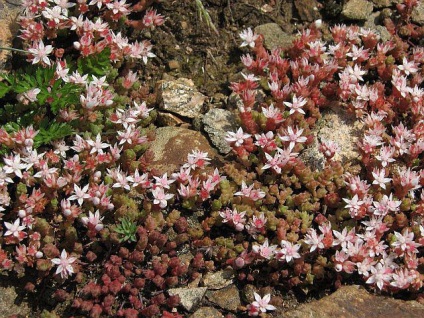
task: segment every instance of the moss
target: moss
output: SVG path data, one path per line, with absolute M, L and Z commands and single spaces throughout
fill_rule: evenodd
M 20 182 L 17 186 L 16 191 L 17 196 L 19 196 L 23 194 L 27 194 L 27 187 L 24 183 Z
M 113 202 L 115 206 L 115 210 L 114 217 L 115 221 L 118 222 L 120 218 L 126 218 L 130 220 L 130 221 L 134 221 L 139 219 L 141 215 L 140 211 L 139 211 L 137 202 L 133 199 L 128 197 L 129 196 L 124 193 L 120 194 L 115 194 L 113 197 Z

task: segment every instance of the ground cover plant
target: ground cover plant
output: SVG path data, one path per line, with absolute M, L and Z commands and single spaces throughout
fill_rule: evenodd
M 67 316 L 182 317 L 189 314 L 180 306 L 180 297 L 168 295 L 169 288 L 186 286 L 206 273 L 229 267 L 235 270 L 237 287 L 253 285 L 256 289 L 238 312 L 227 315 L 263 316 L 276 310 L 286 292 L 297 288 L 313 292 L 325 288 L 336 288 L 345 283 L 360 283 L 379 293 L 401 294 L 420 299 L 423 286 L 424 203 L 422 154 L 424 150 L 423 77 L 424 49 L 418 45 L 424 29 L 410 22 L 410 14 L 417 1 L 406 1 L 397 7 L 397 15 L 384 21 L 393 38 L 383 43 L 375 31 L 355 26 L 333 25 L 327 34 L 319 20 L 300 32 L 290 48 L 267 51 L 263 45 L 263 37 L 249 28 L 239 31 L 239 43 L 242 50 L 243 80 L 229 84 L 238 99 L 240 128 L 227 133 L 226 139 L 233 149 L 232 159 L 220 169 L 212 166 L 209 154 L 193 149 L 182 166 L 172 174 L 160 174 L 149 166 L 152 159 L 148 146 L 154 138 L 156 111 L 150 89 L 139 78 L 146 63 L 155 56 L 152 43 L 139 37 L 164 23 L 158 4 L 149 1 L 129 3 L 125 1 L 57 1 L 31 0 L 25 1 L 20 22 L 21 53 L 28 60 L 1 77 L 0 94 L 2 100 L 0 138 L 0 193 L 1 233 L 0 266 L 3 275 L 25 279 L 27 292 L 36 294 L 49 289 L 54 300 L 63 304 L 62 313 Z M 336 106 L 364 123 L 363 133 L 357 146 L 360 155 L 357 164 L 337 162 L 334 157 L 341 149 L 336 140 L 320 140 L 319 150 L 324 156 L 322 169 L 314 170 L 298 155 L 314 141 L 313 130 L 322 112 Z M 199 214 L 197 226 L 189 226 L 188 218 Z M 204 6 L 199 6 L 203 19 L 211 19 Z M 181 256 L 189 250 L 192 256 L 188 261 Z M 126 33 L 135 32 L 132 40 Z

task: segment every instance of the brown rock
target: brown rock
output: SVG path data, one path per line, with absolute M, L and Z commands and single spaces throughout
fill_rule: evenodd
M 207 97 L 199 92 L 191 79 L 184 78 L 180 78 L 175 80 L 163 80 L 159 82 L 157 87 L 158 93 L 159 107 L 164 110 L 189 118 L 197 118 L 203 111 L 203 104 Z
M 176 127 L 161 127 L 156 130 L 156 137 L 149 148 L 153 153 L 153 160 L 150 167 L 157 169 L 161 174 L 166 172 L 169 174 L 178 169 L 181 165 L 187 161 L 187 155 L 196 149 L 200 151 L 207 152 L 210 158 L 214 158 L 216 156 L 216 152 L 209 144 L 206 138 L 201 133 L 184 128 Z
M 315 0 L 295 0 L 294 3 L 298 13 L 302 21 L 312 22 L 316 20 L 321 18 L 321 16 L 319 12 L 319 8 L 320 4 Z
M 189 317 L 191 318 L 223 318 L 224 316 L 216 309 L 212 307 L 201 307 L 201 308 L 197 310 L 194 314 Z
M 206 294 L 207 299 L 212 302 L 216 304 L 223 309 L 231 311 L 236 311 L 238 307 L 239 307 L 241 303 L 239 293 L 239 291 L 235 285 L 231 285 L 219 290 L 208 290 Z
M 404 301 L 382 296 L 373 295 L 367 292 L 363 287 L 357 286 L 344 286 L 331 295 L 320 300 L 299 306 L 298 308 L 287 312 L 284 316 L 294 318 L 350 318 L 367 317 L 380 318 L 393 317 L 422 318 L 424 313 L 424 305 L 414 301 Z
M 17 35 L 19 28 L 17 21 L 17 17 L 21 12 L 21 3 L 17 1 L 10 1 L 0 0 L 0 46 L 5 47 L 12 47 L 12 39 Z M 3 68 L 7 58 L 11 56 L 11 51 L 7 50 L 0 50 L 0 68 Z
M 203 279 L 203 284 L 210 289 L 220 289 L 232 284 L 234 277 L 234 270 L 232 269 L 226 269 L 217 272 L 211 273 L 206 274 Z
M 177 116 L 170 113 L 169 113 L 158 111 L 157 120 L 158 124 L 162 126 L 178 126 L 182 125 L 187 124 L 187 123 Z

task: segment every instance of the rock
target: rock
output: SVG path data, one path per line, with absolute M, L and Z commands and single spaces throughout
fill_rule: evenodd
M 208 290 L 206 294 L 206 298 L 213 303 L 214 303 L 220 307 L 225 310 L 232 311 L 236 311 L 241 304 L 239 293 L 239 291 L 236 286 L 232 284 L 222 289 L 218 290 Z
M 12 47 L 12 41 L 14 37 L 18 34 L 19 26 L 17 22 L 17 18 L 21 11 L 21 2 L 17 0 L 10 0 L 6 1 L 4 0 L 0 0 L 0 47 Z M 0 69 L 4 69 L 7 59 L 11 56 L 12 52 L 8 50 L 0 50 Z
M 27 317 L 31 317 L 31 310 L 28 304 L 24 302 L 19 299 L 18 295 L 13 287 L 0 287 L 0 317 L 8 317 L 13 315 Z
M 257 292 L 257 290 L 255 286 L 251 284 L 246 284 L 241 291 L 241 296 L 244 302 L 249 303 L 250 303 L 254 301 L 254 292 Z
M 292 42 L 296 35 L 289 34 L 283 31 L 278 24 L 274 23 L 269 23 L 260 25 L 255 28 L 255 33 L 264 35 L 264 46 L 269 50 L 271 50 L 279 47 L 283 48 L 287 48 L 291 46 Z
M 323 7 L 321 11 L 326 19 L 328 18 L 333 19 L 339 17 L 340 14 L 342 10 L 342 3 L 339 2 L 341 1 L 335 0 L 327 0 L 322 3 Z
M 234 277 L 234 270 L 232 269 L 226 269 L 217 272 L 211 273 L 206 274 L 203 278 L 203 284 L 209 289 L 221 289 L 232 284 Z
M 302 21 L 312 22 L 318 19 L 321 19 L 321 13 L 320 15 L 319 10 L 320 4 L 315 0 L 295 0 L 294 4 L 300 17 Z
M 220 153 L 225 154 L 229 153 L 232 149 L 225 140 L 225 136 L 228 131 L 233 131 L 237 130 L 236 117 L 233 112 L 227 110 L 221 109 L 212 109 L 204 115 L 202 119 L 202 123 L 205 131 L 207 132 L 210 139 L 213 145 L 217 148 Z
M 390 0 L 371 0 L 373 4 L 376 8 L 384 8 L 389 7 L 396 1 Z
M 158 94 L 159 108 L 176 114 L 182 116 L 190 118 L 194 118 L 203 112 L 203 104 L 207 97 L 199 92 L 191 79 L 184 78 L 180 78 L 176 80 L 163 80 L 158 83 Z
M 168 62 L 168 66 L 170 70 L 179 70 L 180 68 L 180 64 L 178 60 L 171 60 Z
M 366 20 L 372 12 L 373 10 L 373 5 L 371 2 L 364 0 L 351 0 L 347 2 L 346 2 L 342 10 L 342 16 L 349 20 Z
M 367 292 L 363 287 L 357 286 L 344 286 L 329 296 L 317 301 L 302 305 L 295 309 L 285 313 L 284 317 L 297 318 L 326 318 L 341 317 L 346 318 L 369 317 L 377 318 L 396 317 L 422 318 L 424 311 L 424 305 L 414 301 L 403 301 L 388 297 L 373 295 Z
M 223 318 L 224 316 L 216 309 L 212 307 L 202 307 L 195 312 L 195 313 L 190 316 L 190 318 Z
M 382 21 L 381 15 L 381 11 L 379 11 L 371 14 L 368 18 L 364 24 L 364 28 L 368 28 L 373 30 L 377 32 L 380 36 L 381 42 L 385 42 L 391 39 L 391 35 L 385 27 L 381 25 L 377 25 L 378 21 Z
M 153 159 L 150 166 L 156 169 L 162 174 L 166 172 L 169 174 L 180 168 L 180 166 L 187 161 L 187 155 L 196 149 L 203 152 L 207 152 L 209 157 L 213 159 L 216 155 L 216 152 L 209 144 L 206 138 L 199 132 L 184 128 L 176 127 L 161 127 L 156 130 L 156 138 L 151 144 L 149 150 L 153 152 Z
M 417 6 L 415 7 L 414 8 L 411 15 L 411 20 L 416 23 L 420 25 L 424 25 L 424 3 L 423 1 L 419 1 Z
M 335 142 L 340 146 L 340 150 L 332 159 L 344 163 L 349 161 L 353 163 L 358 160 L 359 155 L 356 146 L 358 139 L 361 136 L 363 124 L 352 115 L 346 113 L 346 111 L 339 105 L 334 105 L 330 111 L 327 111 L 322 114 L 322 118 L 318 121 L 312 132 L 316 137 L 313 143 L 301 153 L 300 158 L 313 170 L 322 170 L 324 166 L 325 161 L 324 157 L 318 149 L 319 145 L 317 140 L 330 140 Z
M 177 294 L 180 298 L 180 302 L 183 307 L 187 310 L 190 311 L 198 305 L 202 299 L 206 292 L 207 288 L 205 287 L 199 287 L 195 288 L 173 288 L 168 290 L 169 295 L 173 296 Z
M 184 122 L 182 119 L 175 115 L 174 114 L 160 111 L 158 111 L 157 114 L 157 123 L 161 126 L 180 126 L 189 123 Z

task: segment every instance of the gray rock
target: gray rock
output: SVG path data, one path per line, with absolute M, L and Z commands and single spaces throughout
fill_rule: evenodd
M 206 294 L 206 298 L 213 303 L 214 303 L 223 309 L 230 311 L 236 311 L 241 304 L 239 293 L 239 291 L 236 286 L 232 284 L 222 289 L 218 290 L 208 290 Z
M 347 19 L 350 20 L 367 20 L 367 19 L 372 12 L 373 10 L 373 5 L 371 2 L 364 0 L 351 0 L 347 2 L 346 2 L 342 10 L 342 16 Z
M 180 302 L 183 307 L 187 310 L 190 311 L 196 307 L 200 302 L 208 289 L 205 287 L 198 287 L 196 288 L 177 288 L 169 289 L 168 292 L 171 296 L 178 295 L 180 298 Z
M 158 83 L 158 92 L 159 108 L 188 118 L 194 118 L 203 112 L 203 104 L 207 97 L 199 92 L 191 79 L 184 78 L 180 78 L 176 80 L 163 80 Z
M 377 32 L 379 34 L 380 38 L 383 42 L 390 40 L 391 36 L 391 35 L 385 27 L 381 25 L 378 25 L 381 20 L 381 12 L 379 11 L 371 14 L 368 18 L 364 24 L 364 28 L 368 28 L 373 30 Z
M 363 287 L 357 286 L 344 286 L 329 296 L 317 301 L 302 305 L 295 309 L 285 313 L 284 317 L 297 318 L 327 318 L 340 317 L 347 318 L 370 317 L 376 318 L 397 317 L 419 318 L 423 317 L 424 309 L 424 305 L 414 301 L 403 301 L 388 297 L 379 296 L 368 293 Z
M 201 307 L 194 313 L 189 317 L 192 318 L 223 318 L 224 316 L 216 309 L 212 307 Z
M 394 3 L 397 1 L 391 0 L 371 0 L 376 8 L 384 8 L 389 7 Z
M 416 23 L 420 25 L 424 25 L 424 3 L 423 1 L 419 1 L 417 6 L 413 9 L 411 16 L 411 20 Z
M 283 31 L 278 24 L 274 23 L 269 23 L 260 25 L 255 28 L 255 33 L 264 35 L 264 46 L 269 50 L 271 50 L 279 47 L 283 48 L 287 48 L 291 46 L 292 42 L 296 35 L 289 34 Z
M 0 317 L 7 317 L 15 315 L 26 317 L 31 317 L 31 310 L 29 306 L 26 302 L 17 300 L 19 299 L 18 295 L 13 287 L 0 287 Z
M 234 270 L 232 269 L 227 269 L 212 273 L 210 273 L 206 274 L 203 278 L 203 282 L 204 286 L 208 287 L 208 289 L 220 289 L 230 285 L 233 281 L 234 277 Z
M 213 145 L 217 148 L 220 153 L 225 154 L 229 153 L 231 150 L 231 148 L 225 140 L 225 136 L 228 131 L 233 131 L 237 129 L 236 120 L 236 116 L 231 112 L 227 110 L 221 109 L 212 109 L 203 116 L 202 122 L 204 126 L 204 129 L 207 133 Z
M 356 119 L 354 115 L 347 114 L 345 110 L 339 105 L 334 105 L 330 111 L 327 111 L 322 114 L 322 118 L 318 121 L 312 132 L 316 137 L 311 145 L 301 153 L 300 158 L 313 170 L 322 170 L 325 163 L 325 159 L 321 152 L 318 149 L 319 145 L 317 140 L 330 140 L 335 142 L 339 145 L 340 151 L 333 156 L 333 160 L 341 161 L 343 163 L 348 162 L 354 162 L 359 159 L 359 155 L 356 146 L 359 137 L 361 136 L 363 125 L 360 121 Z
M 187 161 L 187 155 L 196 149 L 203 152 L 207 152 L 209 157 L 213 159 L 216 155 L 216 152 L 210 145 L 206 138 L 199 132 L 184 128 L 178 127 L 163 127 L 156 129 L 156 138 L 151 144 L 149 149 L 153 154 L 153 158 L 150 167 L 157 169 L 159 173 L 172 173 Z

